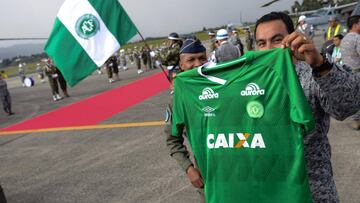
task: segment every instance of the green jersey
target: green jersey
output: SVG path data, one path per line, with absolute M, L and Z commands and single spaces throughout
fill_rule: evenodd
M 196 159 L 204 181 L 206 202 L 211 203 L 237 203 L 241 202 L 264 203 L 305 203 L 312 202 L 303 150 L 303 135 L 311 131 L 314 127 L 314 121 L 310 107 L 299 82 L 288 49 L 275 49 L 267 51 L 247 52 L 242 58 L 209 68 L 201 67 L 178 74 L 175 80 L 175 92 L 173 101 L 172 136 L 180 136 L 180 129 L 185 127 L 192 150 Z

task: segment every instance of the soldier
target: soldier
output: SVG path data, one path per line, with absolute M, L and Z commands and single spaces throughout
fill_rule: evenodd
M 60 71 L 56 66 L 55 69 L 56 67 L 56 72 L 58 75 L 58 81 L 60 85 L 60 87 L 65 97 L 70 97 L 67 91 L 67 84 L 65 79 Z
M 115 74 L 116 80 L 119 80 L 118 70 L 118 66 L 117 57 L 114 55 L 113 55 L 104 63 L 106 64 L 105 67 L 106 65 L 108 75 L 109 83 L 113 83 L 115 80 L 113 78 L 113 74 Z
M 127 69 L 127 64 L 125 50 L 123 49 L 121 49 L 120 52 L 121 65 L 124 71 L 125 69 L 125 72 L 128 68 Z
M 137 67 L 137 73 L 140 74 L 144 72 L 141 70 L 141 54 L 137 49 L 137 47 L 134 47 L 133 56 L 135 62 Z
M 241 57 L 244 53 L 244 47 L 239 37 L 238 38 L 238 34 L 237 30 L 233 29 L 235 30 L 232 30 L 231 35 L 228 40 L 230 44 L 231 44 L 237 47 L 240 51 L 240 55 Z
M 211 52 L 215 51 L 216 47 L 216 33 L 212 30 L 211 29 L 208 33 L 210 44 L 210 52 Z
M 53 101 L 57 101 L 62 99 L 63 98 L 59 95 L 58 78 L 59 77 L 57 68 L 54 66 L 50 58 L 48 58 L 46 63 L 45 66 L 45 74 L 47 75 L 49 82 L 49 84 L 51 88 L 53 97 Z
M 131 64 L 134 64 L 134 60 L 133 53 L 132 49 L 128 49 L 127 53 Z
M 24 81 L 26 77 L 25 71 L 23 66 L 24 65 L 20 63 L 18 67 L 19 67 L 18 71 L 21 82 L 23 87 L 25 87 L 25 85 Z
M 146 46 L 142 48 L 141 56 L 145 70 L 146 71 L 148 71 L 150 67 L 149 65 L 150 57 L 149 58 L 150 54 L 150 53 L 147 47 Z
M 3 108 L 4 110 L 9 116 L 14 114 L 11 109 L 11 98 L 10 94 L 8 90 L 6 81 L 3 79 L 1 73 L 0 75 L 0 99 L 3 105 Z
M 169 45 L 166 50 L 163 57 L 162 62 L 163 65 L 167 66 L 167 68 L 169 71 L 168 77 L 171 82 L 173 79 L 173 74 L 179 71 L 179 66 L 178 68 L 179 62 L 179 55 L 180 49 L 182 45 L 182 41 L 177 33 L 170 33 L 168 37 L 169 42 L 168 40 Z
M 200 172 L 195 165 L 190 159 L 190 155 L 184 143 L 184 137 L 186 137 L 186 133 L 183 133 L 183 136 L 175 137 L 171 135 L 171 126 L 172 104 L 172 96 L 166 111 L 166 121 L 165 132 L 167 136 L 166 139 L 166 144 L 172 158 L 174 158 L 183 171 L 185 172 L 189 180 L 194 187 L 197 188 L 202 200 L 201 202 L 205 202 L 203 188 L 204 184 Z M 181 71 L 186 71 L 191 69 L 197 67 L 204 65 L 207 61 L 206 50 L 199 40 L 191 38 L 186 40 L 180 50 L 180 60 L 179 65 Z
M 44 69 L 39 65 L 41 64 L 37 63 L 36 71 L 38 75 L 39 80 L 40 78 L 41 83 L 44 83 L 45 82 L 45 78 Z
M 251 51 L 254 50 L 253 43 L 254 45 L 254 39 L 251 33 L 250 29 L 246 29 L 246 39 L 247 51 Z
M 220 45 L 216 50 L 215 53 L 216 62 L 218 63 L 223 62 L 229 61 L 240 57 L 240 52 L 239 48 L 228 42 L 228 32 L 224 29 L 220 29 L 217 33 L 216 38 Z

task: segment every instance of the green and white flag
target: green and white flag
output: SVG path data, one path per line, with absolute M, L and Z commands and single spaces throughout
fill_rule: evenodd
M 109 57 L 138 33 L 138 30 L 118 1 L 119 0 L 66 0 L 63 4 L 58 14 L 51 34 L 45 47 L 45 51 L 53 60 L 55 64 L 59 69 L 70 86 L 74 86 L 93 72 L 98 67 L 102 66 Z

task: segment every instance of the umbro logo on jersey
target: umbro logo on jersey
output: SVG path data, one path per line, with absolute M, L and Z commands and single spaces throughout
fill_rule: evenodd
M 213 99 L 217 99 L 219 98 L 219 94 L 214 92 L 215 91 L 208 87 L 206 88 L 204 88 L 202 92 L 202 95 L 199 96 L 199 100 L 206 100 Z
M 245 90 L 241 91 L 241 96 L 252 96 L 263 95 L 265 94 L 265 90 L 264 89 L 260 89 L 260 87 L 255 83 L 250 83 L 246 86 Z
M 246 133 L 230 133 L 226 134 L 224 133 L 220 133 L 216 135 L 214 134 L 208 134 L 207 139 L 207 146 L 209 149 L 228 148 L 233 148 L 237 149 L 244 148 L 251 148 L 253 149 L 258 148 L 262 149 L 266 148 L 265 143 L 263 137 L 261 133 L 255 133 L 252 137 L 250 134 Z
M 209 106 L 207 106 L 203 108 L 202 111 L 204 112 L 204 116 L 207 117 L 215 117 L 216 116 L 215 113 L 212 113 L 216 110 L 215 109 Z

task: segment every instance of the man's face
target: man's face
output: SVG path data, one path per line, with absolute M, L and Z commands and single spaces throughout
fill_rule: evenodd
M 256 30 L 256 43 L 258 50 L 266 50 L 274 48 L 280 48 L 282 44 L 281 43 L 284 38 L 289 34 L 284 23 L 280 20 L 273 20 L 275 21 L 271 21 L 259 24 Z
M 336 22 L 338 21 L 332 20 L 334 21 L 329 21 L 331 27 L 336 27 L 338 23 Z
M 334 45 L 338 47 L 339 45 L 340 47 L 341 41 L 338 37 L 334 37 L 333 39 Z
M 358 23 L 357 23 L 353 25 L 355 32 L 358 32 L 356 33 L 360 34 L 360 21 L 359 19 Z
M 201 66 L 207 62 L 207 59 L 206 52 L 203 52 L 199 53 L 184 53 L 180 54 L 180 67 L 182 71 L 186 71 L 194 68 L 197 67 Z

